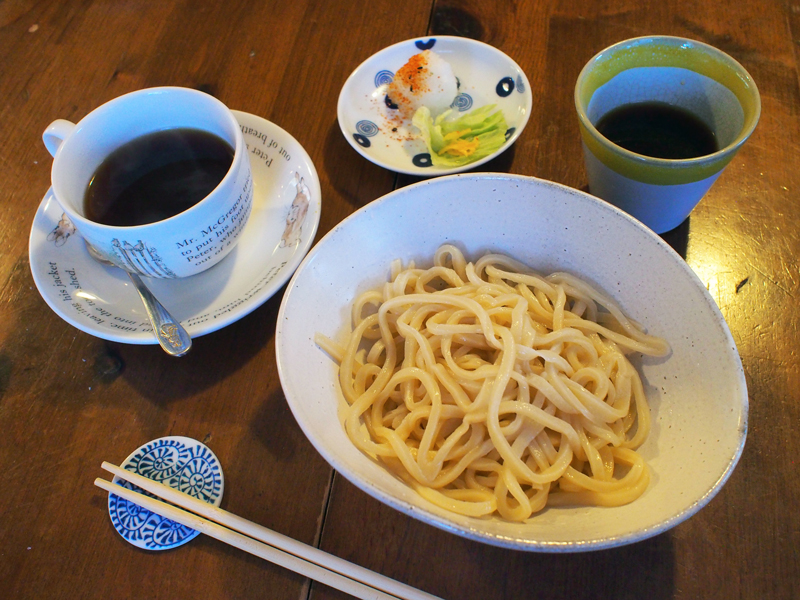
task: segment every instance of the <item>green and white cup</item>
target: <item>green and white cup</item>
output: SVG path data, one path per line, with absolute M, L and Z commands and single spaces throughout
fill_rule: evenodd
M 580 72 L 575 89 L 575 102 L 579 119 L 590 192 L 627 212 L 658 233 L 670 231 L 685 220 L 756 127 L 761 111 L 760 97 L 756 85 L 742 65 L 720 50 L 700 42 L 671 36 L 652 36 L 631 39 L 613 45 L 595 55 Z M 608 140 L 595 128 L 598 121 L 611 110 L 629 104 L 654 101 L 666 103 L 689 111 L 702 120 L 715 133 L 719 150 L 711 154 L 690 159 L 666 159 L 650 157 L 627 150 Z

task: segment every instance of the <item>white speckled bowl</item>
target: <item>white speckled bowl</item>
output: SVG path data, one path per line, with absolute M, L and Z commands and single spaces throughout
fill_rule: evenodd
M 326 235 L 312 250 L 295 273 L 281 305 L 276 338 L 279 373 L 288 403 L 304 432 L 326 460 L 347 479 L 375 498 L 413 517 L 471 539 L 509 548 L 554 552 L 591 550 L 631 543 L 661 533 L 693 515 L 711 499 L 729 477 L 743 449 L 746 434 L 748 399 L 742 366 L 728 327 L 705 287 L 678 254 L 642 224 L 608 204 L 580 191 L 534 178 L 495 174 L 468 174 L 429 180 L 395 191 L 357 211 Z M 650 332 L 667 338 L 673 350 L 667 358 L 633 360 L 640 366 L 653 417 L 653 432 L 640 450 L 654 472 L 651 483 L 642 497 L 627 506 L 612 508 L 554 508 L 545 510 L 523 524 L 453 515 L 429 503 L 354 447 L 345 434 L 339 418 L 335 363 L 313 343 L 316 331 L 335 339 L 348 323 L 350 303 L 357 294 L 386 280 L 392 259 L 414 260 L 429 265 L 436 247 L 445 242 L 457 243 L 471 259 L 490 250 L 507 253 L 542 272 L 565 270 L 584 277 L 614 297 L 628 314 L 645 325 Z

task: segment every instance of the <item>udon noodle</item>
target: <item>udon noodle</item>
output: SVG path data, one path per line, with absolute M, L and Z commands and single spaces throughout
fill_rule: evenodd
M 489 254 L 470 264 L 456 247 L 446 244 L 436 251 L 433 268 L 425 269 L 393 262 L 391 282 L 357 297 L 352 308 L 353 329 L 343 345 L 318 334 L 317 343 L 339 362 L 339 380 L 348 407 L 343 426 L 356 447 L 378 460 L 432 503 L 462 515 L 481 516 L 496 513 L 507 520 L 522 521 L 549 505 L 623 505 L 642 495 L 650 479 L 648 467 L 636 451 L 651 430 L 649 410 L 640 377 L 624 353 L 662 356 L 670 350 L 664 340 L 647 334 L 609 298 L 572 274 L 554 273 L 544 278 L 506 255 Z

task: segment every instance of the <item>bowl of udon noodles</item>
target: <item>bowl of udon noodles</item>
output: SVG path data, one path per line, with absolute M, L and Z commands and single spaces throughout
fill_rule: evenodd
M 748 398 L 741 362 L 726 322 L 702 281 L 672 248 L 645 226 L 614 207 L 583 192 L 533 177 L 474 173 L 443 177 L 399 189 L 355 211 L 317 243 L 294 274 L 281 303 L 276 336 L 277 363 L 286 400 L 306 436 L 332 468 L 366 493 L 413 518 L 476 541 L 519 550 L 572 552 L 613 547 L 655 536 L 689 518 L 709 502 L 727 481 L 741 455 L 746 437 Z

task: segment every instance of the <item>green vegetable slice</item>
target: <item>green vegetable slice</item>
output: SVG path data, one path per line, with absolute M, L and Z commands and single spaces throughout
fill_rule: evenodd
M 447 117 L 453 112 L 448 110 L 433 119 L 427 106 L 419 108 L 414 115 L 412 122 L 421 132 L 430 154 L 433 165 L 440 167 L 456 167 L 474 162 L 495 152 L 504 144 L 507 126 L 503 113 L 493 104 L 478 108 L 457 119 L 448 121 Z

